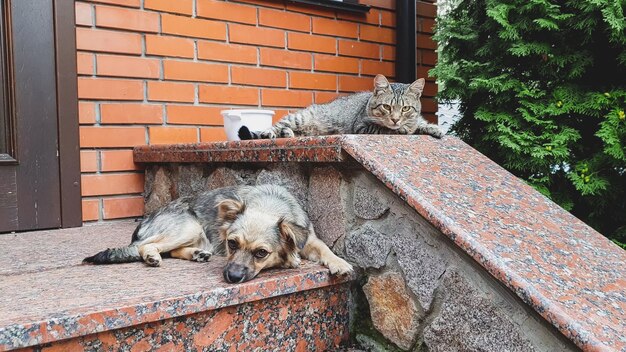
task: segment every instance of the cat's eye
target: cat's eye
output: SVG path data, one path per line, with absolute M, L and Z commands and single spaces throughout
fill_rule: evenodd
M 391 111 L 391 106 L 387 104 L 383 104 L 382 107 L 384 109 L 388 111 Z
M 409 106 L 403 106 L 402 108 L 402 112 L 406 112 L 410 111 L 411 107 Z
M 228 244 L 229 249 L 234 251 L 238 249 L 238 242 L 232 239 L 227 241 L 227 246 Z
M 269 253 L 269 252 L 263 249 L 260 249 L 254 252 L 254 256 L 259 259 L 262 259 L 266 257 Z

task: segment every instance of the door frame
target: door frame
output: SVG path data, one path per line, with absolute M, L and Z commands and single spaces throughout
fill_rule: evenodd
M 74 0 L 53 0 L 54 11 L 56 74 L 57 98 L 58 133 L 58 140 L 60 183 L 61 227 L 82 227 L 82 210 L 79 132 L 77 84 L 75 8 Z

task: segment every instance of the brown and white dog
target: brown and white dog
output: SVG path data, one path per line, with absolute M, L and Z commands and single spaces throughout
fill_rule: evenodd
M 138 226 L 133 234 L 131 244 L 126 247 L 107 249 L 83 260 L 88 263 L 105 264 L 144 261 L 147 265 L 156 267 L 161 265 L 162 259 L 161 254 L 169 253 L 171 257 L 202 262 L 208 261 L 213 254 L 227 256 L 228 260 L 222 274 L 226 281 L 232 283 L 244 282 L 253 278 L 263 269 L 277 267 L 296 268 L 300 263 L 300 258 L 316 261 L 329 268 L 331 274 L 345 274 L 352 271 L 352 266 L 337 256 L 316 236 L 312 225 L 306 213 L 292 195 L 284 187 L 273 185 L 226 187 L 204 192 L 192 197 L 181 197 L 145 218 Z

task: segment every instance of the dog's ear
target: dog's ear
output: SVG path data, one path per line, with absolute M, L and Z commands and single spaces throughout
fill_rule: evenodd
M 281 218 L 278 222 L 278 227 L 281 238 L 286 247 L 289 251 L 302 250 L 308 238 L 309 234 L 309 230 L 305 228 Z
M 245 209 L 245 204 L 239 201 L 231 199 L 221 200 L 217 205 L 217 219 L 219 223 L 233 222 L 239 214 L 243 213 Z

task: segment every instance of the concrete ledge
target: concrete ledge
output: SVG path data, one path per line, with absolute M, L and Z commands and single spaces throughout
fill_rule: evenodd
M 518 179 L 461 141 L 451 137 L 438 140 L 425 136 L 333 136 L 329 137 L 172 146 L 140 147 L 135 150 L 137 162 L 219 162 L 223 163 L 280 162 L 308 163 L 314 161 L 338 162 L 354 159 L 437 229 L 443 233 L 485 270 L 580 348 L 590 351 L 626 349 L 626 340 L 622 334 L 626 329 L 626 271 L 626 252 Z M 319 236 L 333 242 L 343 237 L 342 233 L 325 238 L 326 233 Z M 202 151 L 202 157 L 195 159 L 187 156 L 194 155 L 194 150 Z M 323 151 L 323 157 L 315 157 L 315 151 Z M 315 191 L 310 180 L 308 193 Z M 332 186 L 321 178 L 323 187 Z M 448 282 L 454 283 L 456 279 L 451 277 Z M 338 193 L 334 188 L 329 194 Z M 329 150 L 333 156 L 326 157 Z M 185 156 L 179 159 L 182 150 Z
M 350 281 L 349 277 L 331 277 L 326 268 L 307 262 L 298 269 L 264 271 L 255 279 L 243 284 L 233 285 L 223 282 L 221 271 L 225 260 L 217 256 L 207 263 L 197 263 L 174 259 L 166 259 L 161 268 L 151 268 L 139 263 L 102 266 L 81 265 L 81 259 L 106 247 L 127 245 L 136 224 L 130 221 L 85 226 L 83 228 L 63 230 L 1 235 L 0 242 L 3 253 L 0 262 L 0 351 L 43 344 L 198 313 L 304 291 L 339 285 Z

